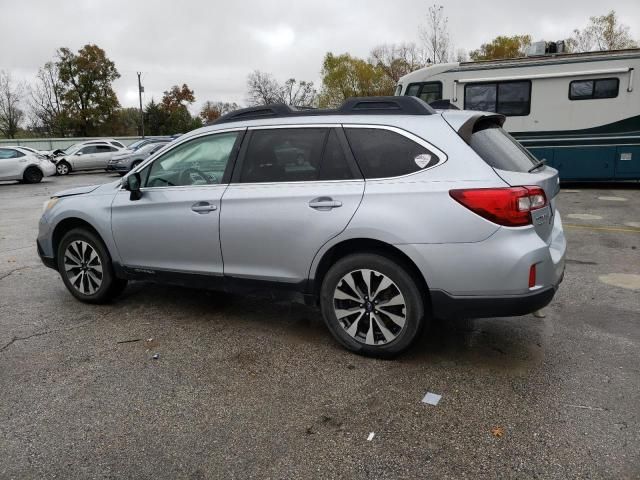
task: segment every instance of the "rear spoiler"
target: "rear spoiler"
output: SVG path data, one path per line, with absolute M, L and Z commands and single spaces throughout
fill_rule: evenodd
M 497 125 L 502 128 L 506 120 L 506 116 L 499 114 L 478 114 L 474 115 L 464 122 L 457 132 L 467 144 L 470 144 L 472 134 L 476 132 L 484 129 L 491 125 Z

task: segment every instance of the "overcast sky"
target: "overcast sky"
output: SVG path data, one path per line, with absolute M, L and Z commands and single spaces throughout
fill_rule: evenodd
M 243 0 L 229 1 L 200 0 L 106 1 L 0 0 L 1 23 L 0 34 L 0 69 L 11 72 L 15 80 L 32 81 L 38 68 L 54 57 L 57 47 L 68 47 L 75 51 L 88 43 L 93 43 L 104 49 L 122 76 L 114 85 L 122 106 L 137 106 L 137 71 L 142 71 L 146 90 L 144 101 L 159 100 L 163 92 L 175 84 L 187 83 L 195 92 L 197 102 L 193 110 L 206 100 L 220 100 L 244 103 L 246 75 L 256 69 L 272 73 L 281 81 L 291 78 L 314 81 L 319 88 L 321 62 L 326 51 L 366 57 L 371 48 L 382 43 L 419 41 L 419 30 L 431 1 L 411 0 Z M 633 38 L 640 39 L 640 0 L 605 1 L 597 0 L 461 1 L 441 1 L 449 20 L 449 28 L 455 48 L 473 49 L 498 35 L 531 34 L 534 40 L 556 40 L 568 37 L 574 28 L 586 26 L 589 16 L 605 14 L 610 9 L 616 10 L 622 22 L 630 26 Z

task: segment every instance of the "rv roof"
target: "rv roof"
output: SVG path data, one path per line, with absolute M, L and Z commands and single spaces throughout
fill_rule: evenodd
M 485 60 L 470 62 L 461 62 L 459 66 L 447 71 L 459 71 L 498 68 L 503 68 L 540 65 L 551 63 L 577 63 L 582 62 L 611 60 L 627 58 L 635 58 L 640 57 L 640 48 L 636 49 L 632 49 L 605 51 L 574 53 L 561 53 L 536 56 L 491 60 Z

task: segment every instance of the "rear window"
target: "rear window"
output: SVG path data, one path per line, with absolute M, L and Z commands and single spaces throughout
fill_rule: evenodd
M 477 154 L 488 164 L 492 167 L 503 170 L 518 172 L 527 172 L 537 162 L 535 158 L 510 135 L 506 131 L 495 124 L 491 124 L 473 133 L 470 141 L 470 145 Z
M 350 145 L 357 162 L 363 174 L 366 179 L 394 177 L 413 173 L 435 165 L 440 161 L 438 157 L 421 145 L 400 134 L 384 129 L 362 128 L 346 128 L 345 131 Z

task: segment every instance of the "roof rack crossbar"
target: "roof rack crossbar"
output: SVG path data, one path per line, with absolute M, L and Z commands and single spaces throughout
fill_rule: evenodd
M 347 99 L 338 109 L 311 109 L 303 108 L 299 109 L 295 107 L 283 104 L 272 104 L 241 109 L 228 113 L 211 124 L 227 123 L 252 119 L 280 118 L 299 116 L 348 115 L 373 115 L 377 114 L 416 115 L 430 115 L 436 112 L 429 105 L 417 97 L 405 96 L 388 96 L 386 97 L 356 97 Z

